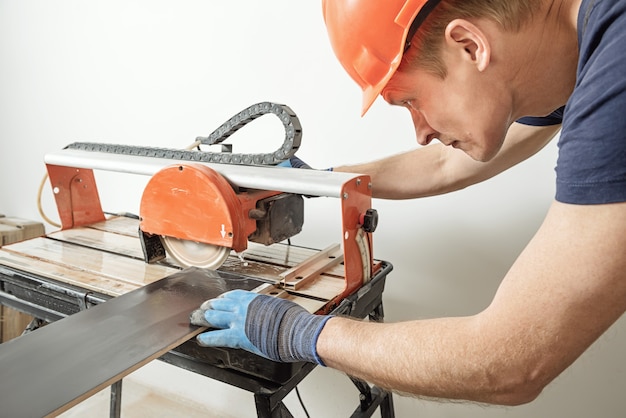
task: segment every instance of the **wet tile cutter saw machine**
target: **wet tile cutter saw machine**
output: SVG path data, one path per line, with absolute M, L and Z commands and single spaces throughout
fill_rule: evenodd
M 333 197 L 341 199 L 342 243 L 325 249 L 300 265 L 280 274 L 275 285 L 284 290 L 301 288 L 333 265 L 344 265 L 344 287 L 319 312 L 329 312 L 343 299 L 354 292 L 370 279 L 376 268 L 372 254 L 372 234 L 377 224 L 377 213 L 371 206 L 371 183 L 368 176 L 315 170 L 289 170 L 273 167 L 294 155 L 300 145 L 302 131 L 298 118 L 288 106 L 265 102 L 251 106 L 234 116 L 207 137 L 197 139 L 203 145 L 219 144 L 249 122 L 265 114 L 275 114 L 285 126 L 284 144 L 273 153 L 257 154 L 214 153 L 197 150 L 178 150 L 92 143 L 72 143 L 63 150 L 46 155 L 45 160 L 63 229 L 69 229 L 105 220 L 92 170 L 104 170 L 147 175 L 151 176 L 142 195 L 139 212 L 139 234 L 146 263 L 152 263 L 164 260 L 168 254 L 182 266 L 218 269 L 232 253 L 244 253 L 250 241 L 267 246 L 287 240 L 301 231 L 304 215 L 303 195 Z
M 136 365 L 158 357 L 170 363 L 255 392 L 260 416 L 263 401 L 272 415 L 281 398 L 315 366 L 302 364 L 278 364 L 241 350 L 201 348 L 189 338 L 202 331 L 188 325 L 185 316 L 205 300 L 237 287 L 291 299 L 313 313 L 333 313 L 382 321 L 382 292 L 391 264 L 373 259 L 372 234 L 377 224 L 377 212 L 371 208 L 371 185 L 369 176 L 318 170 L 275 167 L 294 155 L 300 144 L 302 131 L 298 118 L 288 106 L 264 102 L 241 111 L 208 136 L 196 139 L 197 149 L 174 149 L 78 142 L 44 156 L 62 228 L 42 238 L 0 248 L 0 298 L 17 305 L 19 297 L 26 300 L 23 306 L 47 305 L 31 311 L 38 317 L 61 304 L 46 302 L 53 292 L 71 294 L 63 282 L 71 282 L 72 292 L 88 289 L 79 299 L 78 312 L 91 305 L 102 305 L 64 318 L 65 328 L 49 335 L 46 344 L 67 344 L 67 336 L 78 327 L 107 326 L 101 315 L 162 316 L 183 329 L 175 337 L 165 321 L 157 327 L 150 318 L 150 344 L 139 339 L 137 330 L 123 322 L 103 331 L 122 336 L 126 329 L 128 342 L 144 347 L 146 353 L 116 362 L 104 357 L 110 369 L 119 367 L 117 374 L 97 376 L 100 381 L 110 384 Z M 124 219 L 132 225 L 129 235 L 112 234 L 130 244 L 125 246 L 100 237 L 115 229 L 120 219 L 103 212 L 93 170 L 101 170 L 150 176 L 141 196 L 138 219 Z M 303 229 L 304 197 L 332 197 L 340 200 L 341 224 L 340 243 L 318 251 L 284 243 Z M 279 118 L 285 129 L 284 143 L 277 151 L 263 154 L 236 154 L 223 141 L 252 120 L 269 113 Z M 354 380 L 363 394 L 360 409 L 369 410 L 384 401 L 391 405 L 391 395 L 374 396 L 368 385 Z M 113 285 L 108 272 L 93 271 L 113 256 L 127 278 Z M 129 287 L 134 271 L 140 271 L 145 265 L 145 281 Z M 199 145 L 222 145 L 221 153 L 200 150 Z M 95 287 L 93 276 L 99 276 L 111 292 Z M 150 296 L 158 292 L 166 302 L 156 304 Z M 110 314 L 88 313 L 108 306 Z M 4 361 L 28 348 L 15 348 Z M 11 383 L 25 375 L 18 369 Z M 96 385 L 96 381 L 81 383 L 82 387 Z M 1 391 L 14 390 L 14 383 Z M 51 361 L 62 368 L 62 360 Z M 245 263 L 238 256 L 245 251 Z

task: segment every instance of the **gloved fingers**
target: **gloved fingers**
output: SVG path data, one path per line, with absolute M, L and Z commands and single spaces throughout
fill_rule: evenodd
M 199 309 L 204 311 L 205 310 L 211 309 L 211 305 L 215 299 L 210 299 L 208 300 L 207 300 L 201 304 Z
M 295 155 L 286 160 L 282 162 L 277 166 L 292 168 L 307 169 L 311 169 L 311 167 L 306 163 L 296 156 Z
M 242 303 L 247 304 L 259 294 L 239 289 L 226 292 L 215 298 L 207 300 L 201 304 L 200 309 L 205 310 L 210 309 L 234 311 L 234 306 L 242 304 Z
M 234 323 L 240 316 L 233 312 L 225 310 L 203 309 L 196 309 L 190 315 L 190 323 L 197 326 L 216 328 L 220 329 L 231 328 Z
M 211 310 L 231 312 L 235 312 L 237 309 L 237 307 L 241 305 L 238 301 L 228 298 L 224 298 L 220 297 L 220 298 L 211 299 L 206 301 L 201 305 L 200 309 L 205 310 Z
M 219 347 L 240 348 L 259 355 L 263 355 L 257 347 L 253 346 L 247 338 L 243 336 L 243 334 L 235 330 L 229 329 L 219 330 L 210 331 L 197 335 L 196 340 L 200 346 L 209 347 Z
M 207 347 L 225 347 L 238 348 L 237 338 L 236 337 L 235 332 L 229 329 L 225 329 L 223 330 L 218 330 L 210 331 L 199 334 L 196 338 L 199 345 Z
M 302 169 L 312 169 L 312 167 L 303 161 L 295 155 L 290 158 L 276 165 L 279 167 L 295 168 Z M 330 167 L 322 170 L 320 171 L 334 171 L 333 168 L 334 167 Z
M 245 316 L 237 315 L 236 313 L 223 311 L 216 311 L 212 309 L 207 309 L 209 310 L 204 311 L 204 318 L 211 328 L 218 328 L 222 329 L 227 328 L 232 328 L 236 326 L 243 328 L 245 319 Z M 237 321 L 242 322 L 237 325 Z
M 195 309 L 190 315 L 190 323 L 193 325 L 205 327 L 209 327 L 212 325 L 206 321 L 204 314 L 205 310 L 201 309 Z
M 197 309 L 189 315 L 189 321 L 192 325 L 196 325 L 201 327 L 218 328 L 222 329 L 227 328 L 231 328 L 233 324 L 233 321 L 238 317 L 230 312 L 215 311 L 209 310 L 205 311 L 201 309 Z
M 245 290 L 239 289 L 229 291 L 221 295 L 218 299 L 222 298 L 236 301 L 239 303 L 243 303 L 247 304 L 259 295 L 259 294 Z
M 294 155 L 289 159 L 290 163 L 290 165 L 294 168 L 307 169 L 311 169 L 311 167 L 301 159 Z

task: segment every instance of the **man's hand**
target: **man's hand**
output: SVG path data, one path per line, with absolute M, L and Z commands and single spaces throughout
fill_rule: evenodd
M 298 168 L 311 169 L 311 167 L 299 158 L 294 155 L 287 160 L 283 161 L 282 163 L 278 164 L 278 166 L 291 168 Z
M 297 304 L 290 301 L 265 295 L 261 295 L 242 290 L 236 290 L 225 293 L 218 298 L 205 301 L 200 308 L 191 314 L 190 319 L 192 324 L 216 329 L 197 335 L 197 341 L 202 346 L 240 348 L 275 361 L 284 362 L 306 361 L 324 365 L 317 353 L 316 344 L 320 333 L 330 316 L 313 315 Z
M 295 155 L 284 161 L 277 165 L 277 166 L 290 168 L 307 169 L 311 169 L 313 168 L 296 156 Z M 333 171 L 332 167 L 325 169 L 321 171 Z

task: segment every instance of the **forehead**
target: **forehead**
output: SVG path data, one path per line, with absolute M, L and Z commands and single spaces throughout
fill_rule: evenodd
M 417 99 L 424 93 L 425 83 L 427 85 L 426 74 L 414 68 L 410 69 L 405 69 L 399 68 L 394 74 L 381 92 L 381 95 L 385 101 L 391 104 L 401 104 L 400 102 Z

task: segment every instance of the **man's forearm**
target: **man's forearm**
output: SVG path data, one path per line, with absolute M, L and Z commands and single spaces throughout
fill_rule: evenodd
M 442 181 L 441 172 L 443 146 L 439 144 L 435 144 L 428 147 L 416 149 L 408 152 L 387 157 L 383 159 L 356 165 L 335 167 L 334 171 L 358 173 L 371 175 L 373 187 L 372 192 L 374 198 L 395 199 L 408 199 L 428 196 L 452 191 Z
M 500 152 L 489 162 L 480 162 L 473 160 L 462 151 L 438 143 L 364 164 L 335 167 L 335 171 L 359 173 L 370 175 L 372 179 L 374 197 L 390 199 L 407 199 L 431 196 L 456 191 L 488 179 L 530 157 L 544 147 L 559 131 L 560 125 L 541 127 L 530 126 L 514 123 L 510 128 Z
M 347 373 L 395 390 L 421 396 L 458 399 L 499 404 L 520 404 L 534 399 L 544 387 L 570 365 L 609 327 L 626 311 L 626 259 L 622 256 L 626 243 L 626 203 L 599 205 L 569 205 L 554 201 L 544 223 L 504 278 L 491 304 L 482 312 L 470 317 L 433 319 L 390 324 L 360 322 L 344 318 L 334 318 L 328 321 L 317 342 L 317 352 L 325 364 Z
M 539 394 L 543 386 L 536 387 L 526 384 L 524 375 L 518 371 L 514 352 L 505 355 L 497 350 L 513 350 L 514 346 L 505 347 L 494 341 L 486 341 L 475 317 L 449 318 L 388 324 L 361 322 L 345 318 L 333 318 L 327 323 L 318 340 L 317 349 L 320 356 L 328 366 L 386 388 L 390 388 L 401 393 L 434 398 L 455 399 L 506 405 L 514 405 L 529 402 Z M 518 355 L 516 360 L 523 361 Z

